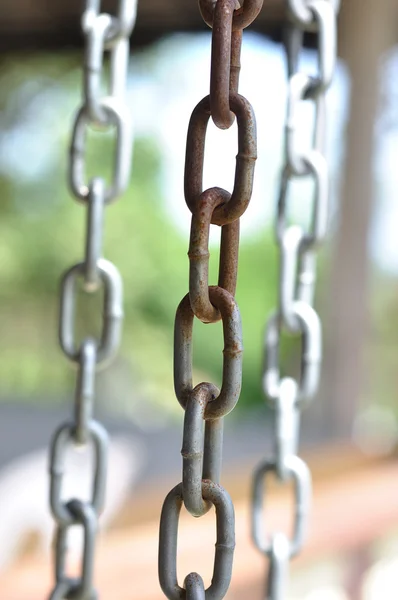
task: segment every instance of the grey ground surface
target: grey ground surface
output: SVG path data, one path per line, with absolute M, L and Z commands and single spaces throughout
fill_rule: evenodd
M 29 404 L 19 401 L 0 403 L 0 469 L 14 459 L 40 449 L 46 448 L 53 432 L 63 421 L 68 420 L 70 408 L 66 405 L 52 409 L 48 407 L 38 406 L 31 402 Z M 181 473 L 181 458 L 180 454 L 182 434 L 182 422 L 153 431 L 140 428 L 127 419 L 113 419 L 102 415 L 98 415 L 111 434 L 120 434 L 131 436 L 132 440 L 139 440 L 143 446 L 145 467 L 141 471 L 140 482 L 152 481 L 166 472 Z M 251 464 L 265 454 L 269 455 L 272 449 L 269 420 L 267 421 L 265 414 L 245 421 L 241 415 L 227 418 L 224 437 L 224 463 L 231 466 L 236 463 Z M 310 444 L 304 430 L 303 438 L 307 446 Z M 312 431 L 311 443 L 317 442 Z

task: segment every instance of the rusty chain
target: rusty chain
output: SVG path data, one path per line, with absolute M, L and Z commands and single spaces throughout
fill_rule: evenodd
M 322 353 L 321 330 L 319 318 L 313 307 L 313 299 L 316 276 L 316 250 L 323 241 L 327 228 L 329 184 L 325 148 L 326 119 L 325 96 L 332 80 L 336 59 L 336 25 L 339 6 L 339 0 L 286 0 L 289 18 L 286 27 L 285 45 L 289 78 L 288 85 L 287 116 L 285 128 L 285 163 L 282 173 L 277 209 L 275 232 L 280 255 L 279 302 L 276 312 L 268 319 L 265 337 L 265 364 L 263 380 L 264 393 L 275 410 L 275 456 L 260 463 L 254 472 L 252 500 L 252 534 L 255 545 L 269 560 L 269 569 L 266 596 L 267 600 L 282 600 L 286 598 L 289 572 L 289 561 L 300 552 L 305 538 L 311 499 L 311 475 L 305 462 L 297 456 L 299 433 L 300 412 L 317 393 Z M 263 520 L 263 494 L 268 474 L 274 474 L 283 483 L 292 481 L 294 486 L 294 525 L 292 538 L 281 532 L 273 534 L 269 540 L 265 534 Z M 313 180 L 315 191 L 313 199 L 311 226 L 309 231 L 298 225 L 291 224 L 288 215 L 288 197 L 290 185 L 296 178 L 307 176 Z M 301 372 L 299 381 L 280 375 L 279 345 L 283 329 L 301 339 Z M 316 32 L 318 71 L 315 77 L 298 70 L 304 31 Z M 308 150 L 299 148 L 300 104 L 305 101 L 313 103 L 315 108 L 313 146 Z
M 125 93 L 129 53 L 129 38 L 135 23 L 137 0 L 119 0 L 117 16 L 101 13 L 101 0 L 86 0 L 82 21 L 85 46 L 83 102 L 75 118 L 70 149 L 69 172 L 70 187 L 77 200 L 86 206 L 86 230 L 84 259 L 67 270 L 61 280 L 59 334 L 60 345 L 64 353 L 77 367 L 77 374 L 73 420 L 60 426 L 52 438 L 50 458 L 50 505 L 57 527 L 55 542 L 55 584 L 49 600 L 96 600 L 97 593 L 93 586 L 94 548 L 99 516 L 103 507 L 106 485 L 108 436 L 103 426 L 93 418 L 93 405 L 95 397 L 95 375 L 97 370 L 110 362 L 118 351 L 123 313 L 123 293 L 121 277 L 116 267 L 102 256 L 104 206 L 114 201 L 126 190 L 129 183 L 132 141 L 130 119 L 124 97 Z M 91 499 L 87 501 L 76 499 L 65 501 L 62 493 L 66 454 L 70 448 L 88 444 L 93 447 L 94 456 Z M 86 181 L 86 138 L 90 124 L 115 131 L 115 149 L 112 180 L 108 186 L 102 176 Z M 101 335 L 97 338 L 85 335 L 80 343 L 75 337 L 77 296 L 80 287 L 87 294 L 103 294 L 103 314 Z M 66 573 L 68 530 L 77 525 L 83 529 L 83 546 L 80 577 L 72 578 Z M 101 92 L 105 52 L 110 53 L 110 70 L 108 92 L 104 97 Z
M 176 312 L 174 342 L 174 383 L 176 396 L 185 412 L 182 449 L 183 466 L 181 482 L 169 492 L 163 505 L 160 522 L 158 571 L 161 588 L 168 600 L 221 600 L 227 592 L 230 583 L 235 541 L 233 504 L 228 493 L 220 484 L 223 432 L 223 419 L 235 406 L 240 396 L 242 371 L 242 338 L 240 313 L 234 297 L 237 279 L 239 240 L 239 220 L 250 202 L 256 156 L 256 126 L 253 110 L 249 102 L 238 93 L 242 30 L 252 22 L 260 11 L 263 0 L 245 0 L 242 5 L 234 0 L 199 0 L 199 7 L 204 20 L 212 29 L 210 94 L 199 102 L 192 114 L 188 128 L 184 180 L 185 201 L 192 214 L 189 248 L 189 292 L 180 303 Z M 214 504 L 217 523 L 217 536 L 212 583 L 206 590 L 202 578 L 196 573 L 188 573 L 181 588 L 177 578 L 177 543 L 179 514 L 183 504 L 193 517 L 202 517 Z M 235 181 L 232 193 L 217 187 L 203 190 L 203 172 L 206 132 L 210 116 L 219 129 L 228 129 L 236 118 L 238 133 L 238 153 L 236 159 Z M 192 376 L 192 331 L 195 317 L 204 323 L 214 323 L 222 319 L 224 340 L 222 385 L 220 391 L 213 384 L 204 382 L 194 386 Z M 221 227 L 221 237 L 218 286 L 209 286 L 209 233 L 211 223 Z

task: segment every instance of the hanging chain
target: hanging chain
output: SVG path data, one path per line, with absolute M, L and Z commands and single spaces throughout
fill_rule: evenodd
M 332 80 L 336 61 L 336 24 L 339 7 L 339 0 L 287 0 L 289 20 L 286 26 L 285 45 L 289 77 L 288 88 L 287 115 L 285 130 L 285 163 L 282 173 L 275 228 L 280 257 L 279 302 L 277 310 L 269 319 L 265 335 L 265 363 L 263 386 L 265 394 L 274 409 L 275 421 L 275 452 L 273 460 L 264 460 L 255 471 L 253 481 L 252 512 L 252 534 L 256 546 L 270 561 L 266 596 L 267 600 L 282 600 L 286 597 L 289 571 L 289 561 L 299 553 L 305 539 L 311 499 L 311 475 L 305 462 L 297 456 L 299 436 L 300 412 L 311 400 L 317 392 L 320 373 L 322 346 L 320 320 L 313 307 L 313 300 L 316 275 L 316 252 L 325 237 L 327 227 L 329 186 L 325 147 L 326 120 L 325 97 Z M 264 488 L 268 473 L 276 475 L 282 483 L 294 482 L 294 523 L 292 540 L 285 533 L 275 533 L 270 539 L 266 539 L 263 520 L 263 504 Z M 311 224 L 309 231 L 298 225 L 290 225 L 288 215 L 288 195 L 290 183 L 303 176 L 313 179 L 315 192 L 313 198 Z M 282 330 L 301 338 L 301 366 L 300 381 L 280 376 L 279 349 Z M 316 33 L 318 70 L 315 77 L 298 70 L 305 30 Z M 304 102 L 312 102 L 315 110 L 313 144 L 309 150 L 299 148 L 300 106 Z
M 239 237 L 239 219 L 246 209 L 251 198 L 256 154 L 256 129 L 254 113 L 250 104 L 238 91 L 242 29 L 249 25 L 259 13 L 263 0 L 245 0 L 242 6 L 234 0 L 198 0 L 203 18 L 212 29 L 212 46 L 210 95 L 201 100 L 192 113 L 188 129 L 184 181 L 185 200 L 192 214 L 189 250 L 189 292 L 180 303 L 176 314 L 174 340 L 174 385 L 177 398 L 185 411 L 182 450 L 183 465 L 182 480 L 166 497 L 161 514 L 159 544 L 159 580 L 164 594 L 171 600 L 221 600 L 227 592 L 230 583 L 235 542 L 234 521 L 234 508 L 229 494 L 220 484 L 223 432 L 223 417 L 233 410 L 240 395 L 242 371 L 242 341 L 240 313 L 234 297 L 237 277 Z M 184 588 L 179 585 L 177 577 L 177 541 L 179 515 L 183 503 L 193 517 L 203 516 L 214 504 L 217 523 L 217 537 L 212 584 L 205 590 L 202 578 L 196 573 L 191 573 L 184 579 Z M 236 117 L 238 132 L 238 152 L 236 160 L 235 182 L 232 194 L 217 186 L 203 191 L 203 171 L 206 131 L 210 116 L 220 129 L 229 129 Z M 222 385 L 220 390 L 210 383 L 200 383 L 194 387 L 192 377 L 192 335 L 194 316 L 204 323 L 214 323 L 222 319 L 224 342 L 224 356 Z M 209 286 L 208 272 L 209 260 L 209 232 L 211 223 L 221 226 L 221 238 L 218 286 Z
M 87 0 L 81 22 L 85 43 L 83 102 L 76 116 L 72 133 L 69 166 L 69 182 L 74 195 L 86 208 L 86 234 L 84 259 L 65 272 L 61 282 L 59 334 L 60 345 L 66 356 L 77 365 L 77 373 L 73 421 L 64 424 L 56 431 L 51 443 L 50 470 L 50 505 L 57 527 L 55 542 L 55 585 L 49 600 L 94 600 L 98 597 L 93 585 L 94 548 L 99 516 L 103 508 L 106 482 L 108 437 L 105 428 L 93 418 L 96 371 L 110 362 L 118 352 L 123 314 L 123 293 L 121 277 L 116 267 L 102 256 L 102 247 L 104 208 L 124 192 L 129 184 L 132 140 L 130 119 L 125 101 L 125 94 L 129 53 L 129 37 L 134 26 L 136 14 L 136 0 L 119 0 L 118 15 L 114 16 L 100 12 L 100 0 Z M 92 444 L 94 455 L 91 499 L 87 501 L 76 499 L 64 501 L 62 490 L 66 454 L 70 447 Z M 115 131 L 115 146 L 112 181 L 108 186 L 103 177 L 95 177 L 86 182 L 86 136 L 90 124 Z M 75 339 L 77 297 L 80 286 L 88 294 L 99 294 L 103 296 L 102 332 L 98 338 L 87 336 L 80 342 Z M 75 579 L 67 575 L 67 541 L 69 528 L 77 525 L 82 528 L 84 541 L 80 575 Z M 110 52 L 110 72 L 107 96 L 101 94 L 105 52 Z

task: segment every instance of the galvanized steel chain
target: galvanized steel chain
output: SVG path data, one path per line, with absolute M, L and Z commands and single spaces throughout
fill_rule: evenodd
M 125 96 L 129 51 L 129 37 L 135 23 L 137 0 L 119 0 L 117 16 L 100 13 L 101 0 L 86 0 L 82 23 L 85 45 L 83 102 L 75 118 L 70 149 L 69 170 L 69 182 L 76 199 L 86 207 L 86 230 L 84 259 L 67 270 L 61 279 L 59 339 L 63 352 L 77 367 L 73 421 L 64 424 L 55 432 L 51 444 L 50 467 L 50 505 L 57 527 L 55 543 L 55 584 L 50 600 L 94 600 L 98 595 L 93 586 L 94 548 L 99 516 L 103 508 L 106 484 L 108 435 L 103 426 L 93 418 L 93 405 L 95 397 L 95 372 L 109 363 L 118 352 L 123 314 L 123 293 L 121 277 L 116 267 L 103 257 L 102 247 L 104 208 L 124 192 L 129 184 L 132 140 L 130 119 L 125 101 Z M 76 499 L 64 501 L 63 484 L 66 455 L 70 447 L 90 444 L 94 452 L 91 499 L 87 501 Z M 90 124 L 115 131 L 115 149 L 112 180 L 110 184 L 101 176 L 86 180 L 86 138 Z M 76 339 L 76 309 L 79 286 L 86 294 L 103 294 L 102 332 L 98 338 L 83 334 L 81 342 Z M 77 525 L 83 529 L 83 548 L 80 577 L 73 578 L 68 575 L 66 567 L 68 530 Z M 107 95 L 101 93 L 105 52 L 110 52 L 110 81 Z
M 180 303 L 176 314 L 174 340 L 174 382 L 176 397 L 185 411 L 182 450 L 183 463 L 182 480 L 166 497 L 161 514 L 159 544 L 159 579 L 164 594 L 171 600 L 219 600 L 225 597 L 230 583 L 235 541 L 233 504 L 228 493 L 219 483 L 220 478 L 223 432 L 223 419 L 235 406 L 240 395 L 242 371 L 242 341 L 240 313 L 234 297 L 237 278 L 239 236 L 239 219 L 250 202 L 256 156 L 256 129 L 254 113 L 250 104 L 238 91 L 242 29 L 250 24 L 260 11 L 263 0 L 245 0 L 241 5 L 234 0 L 199 0 L 199 6 L 204 19 L 212 29 L 212 45 L 210 95 L 201 100 L 193 111 L 188 128 L 184 182 L 185 200 L 192 214 L 189 250 L 189 292 Z M 181 587 L 177 578 L 177 541 L 179 516 L 182 505 L 195 517 L 203 516 L 214 504 L 217 523 L 217 538 L 212 583 L 206 590 L 202 578 L 196 573 L 189 573 Z M 210 116 L 219 129 L 228 129 L 236 118 L 238 133 L 238 152 L 236 160 L 235 181 L 232 193 L 217 187 L 203 190 L 203 171 L 206 131 Z M 220 391 L 211 383 L 200 383 L 194 387 L 192 375 L 192 331 L 195 316 L 204 323 L 214 323 L 222 319 L 224 340 L 222 385 Z M 211 223 L 221 226 L 221 239 L 218 286 L 209 286 L 209 232 Z
M 285 45 L 289 77 L 285 134 L 285 164 L 282 172 L 275 227 L 275 233 L 280 255 L 279 300 L 277 310 L 268 320 L 265 336 L 265 364 L 262 389 L 275 411 L 275 451 L 273 459 L 262 461 L 254 472 L 252 504 L 252 534 L 256 547 L 269 558 L 269 568 L 266 598 L 270 600 L 283 600 L 286 596 L 290 560 L 300 552 L 305 538 L 311 498 L 311 475 L 305 462 L 297 456 L 299 435 L 300 412 L 317 393 L 321 362 L 321 328 L 319 318 L 313 307 L 313 300 L 316 275 L 316 252 L 324 238 L 327 227 L 329 186 L 327 162 L 325 156 L 325 139 L 326 121 L 325 96 L 333 77 L 336 59 L 336 28 L 339 0 L 287 0 L 288 20 L 286 27 Z M 272 472 L 282 483 L 293 481 L 295 502 L 294 527 L 292 540 L 284 533 L 276 533 L 267 539 L 263 521 L 263 497 L 266 478 Z M 288 214 L 290 185 L 296 179 L 306 176 L 313 180 L 314 192 L 311 214 L 311 226 L 307 232 L 302 226 L 290 224 Z M 301 371 L 299 380 L 281 376 L 279 349 L 283 329 L 301 339 Z M 300 55 L 303 45 L 304 31 L 314 32 L 317 40 L 317 73 L 313 77 L 299 70 Z M 313 102 L 315 110 L 313 142 L 309 149 L 302 149 L 299 144 L 300 106 L 303 102 Z

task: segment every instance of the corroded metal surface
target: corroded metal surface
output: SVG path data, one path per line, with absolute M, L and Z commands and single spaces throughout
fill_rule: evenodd
M 234 296 L 237 282 L 239 242 L 239 220 L 249 204 L 252 193 L 255 161 L 257 157 L 256 126 L 253 109 L 248 101 L 238 93 L 242 31 L 257 15 L 263 0 L 246 0 L 242 8 L 235 0 L 220 0 L 216 2 L 201 0 L 200 5 L 202 14 L 212 29 L 210 95 L 201 100 L 193 110 L 188 129 L 184 181 L 185 200 L 192 214 L 188 256 L 190 261 L 189 292 L 180 303 L 176 312 L 174 336 L 174 385 L 177 398 L 185 412 L 182 454 L 183 460 L 182 482 L 169 493 L 163 505 L 160 524 L 158 572 L 162 590 L 169 600 L 222 600 L 227 592 L 231 581 L 235 533 L 233 505 L 228 493 L 219 483 L 221 466 L 224 417 L 232 411 L 239 399 L 242 381 L 242 332 L 240 312 Z M 200 517 L 207 513 L 213 503 L 216 509 L 217 537 L 212 584 L 206 589 L 198 573 L 190 573 L 184 580 L 184 588 L 177 581 L 177 539 L 179 515 L 182 503 L 193 517 Z M 210 117 L 221 130 L 229 129 L 237 116 L 238 143 L 234 187 L 232 193 L 218 187 L 203 190 L 203 170 L 207 127 Z M 203 382 L 194 387 L 192 374 L 193 368 L 192 348 L 193 324 L 195 318 L 210 324 L 222 320 L 224 341 L 222 382 L 220 390 L 210 383 Z M 221 227 L 221 239 L 218 286 L 209 286 L 209 231 L 212 223 Z

